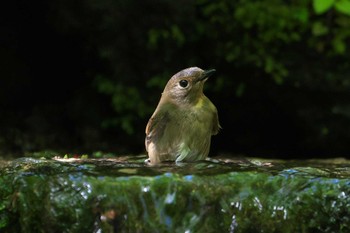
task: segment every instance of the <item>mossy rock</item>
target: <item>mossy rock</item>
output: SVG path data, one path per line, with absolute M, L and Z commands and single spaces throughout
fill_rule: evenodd
M 153 167 L 143 164 L 144 157 L 138 157 L 123 157 L 112 159 L 92 159 L 56 160 L 23 158 L 9 162 L 1 162 L 0 183 L 0 232 L 185 232 L 350 232 L 350 175 L 349 160 L 284 161 L 269 161 L 257 159 L 221 159 L 177 165 L 169 164 Z

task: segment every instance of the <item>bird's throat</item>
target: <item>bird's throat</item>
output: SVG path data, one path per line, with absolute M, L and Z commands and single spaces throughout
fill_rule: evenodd
M 204 99 L 203 98 L 199 98 L 196 104 L 195 103 L 195 108 L 200 109 L 198 108 L 202 108 L 204 103 Z

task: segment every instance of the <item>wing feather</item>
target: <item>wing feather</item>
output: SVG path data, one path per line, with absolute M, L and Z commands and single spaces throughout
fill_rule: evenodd
M 216 135 L 218 133 L 221 128 L 218 117 L 218 114 L 217 109 L 214 113 L 213 120 L 213 124 L 212 135 Z
M 146 135 L 145 144 L 147 152 L 148 150 L 148 145 L 152 142 L 157 144 L 157 140 L 163 136 L 166 126 L 168 123 L 170 118 L 169 117 L 169 113 L 168 111 L 158 112 L 156 111 L 150 119 L 146 127 Z

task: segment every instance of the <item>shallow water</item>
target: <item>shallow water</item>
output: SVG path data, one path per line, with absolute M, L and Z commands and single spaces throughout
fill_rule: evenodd
M 6 160 L 0 160 L 0 174 L 4 175 L 12 173 L 35 174 L 39 171 L 44 174 L 56 173 L 79 172 L 87 175 L 120 177 L 121 176 L 155 176 L 167 173 L 172 173 L 182 175 L 200 175 L 211 176 L 235 172 L 251 172 L 268 174 L 273 175 L 289 175 L 305 177 L 344 178 L 350 178 L 350 160 L 342 158 L 324 159 L 294 160 L 265 159 L 257 158 L 240 158 L 224 157 L 208 158 L 208 160 L 189 163 L 181 163 L 167 162 L 153 166 L 146 163 L 147 156 L 143 155 L 137 156 L 121 156 L 114 158 L 88 159 L 80 159 L 74 158 L 66 159 L 62 158 L 44 159 L 36 159 L 28 157 L 20 158 L 12 161 Z
M 240 158 L 224 157 L 208 158 L 208 160 L 189 163 L 180 163 L 168 162 L 153 166 L 147 164 L 145 161 L 147 157 L 143 155 L 137 156 L 124 156 L 116 158 L 104 159 L 55 159 L 58 161 L 67 163 L 71 165 L 81 165 L 86 166 L 86 171 L 90 172 L 94 171 L 101 175 L 102 174 L 120 176 L 136 175 L 147 176 L 153 176 L 165 173 L 175 173 L 183 175 L 215 175 L 233 172 L 261 172 L 273 175 L 282 174 L 286 174 L 304 176 L 316 176 L 332 178 L 346 178 L 350 177 L 350 161 L 343 158 L 323 159 L 297 160 L 264 159 L 258 158 Z

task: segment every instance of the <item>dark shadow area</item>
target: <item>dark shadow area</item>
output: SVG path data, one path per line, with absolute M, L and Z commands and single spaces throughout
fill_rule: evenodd
M 186 67 L 197 66 L 203 69 L 215 68 L 218 72 L 206 83 L 205 93 L 217 107 L 222 128 L 221 132 L 213 138 L 211 154 L 245 155 L 277 158 L 350 157 L 350 52 L 349 15 L 333 7 L 321 13 L 309 3 L 302 1 L 275 1 L 273 5 L 268 1 L 257 2 L 253 1 L 231 2 L 150 0 L 140 1 L 45 1 L 29 2 L 16 0 L 6 3 L 3 7 L 0 48 L 0 154 L 20 156 L 27 152 L 52 150 L 64 153 L 108 151 L 120 154 L 135 154 L 144 153 L 144 131 L 148 120 L 155 108 L 165 84 L 172 75 Z

